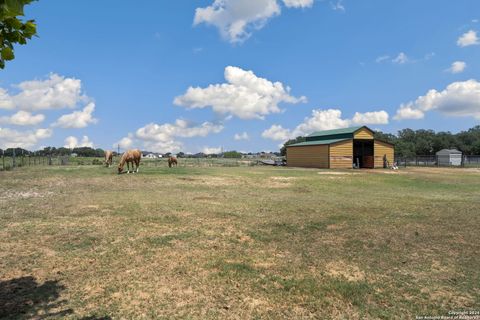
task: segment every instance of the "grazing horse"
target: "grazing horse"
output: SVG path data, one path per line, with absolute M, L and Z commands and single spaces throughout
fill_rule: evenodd
M 178 164 L 177 159 L 176 157 L 172 157 L 172 156 L 168 158 L 168 165 L 170 168 L 174 165 L 177 166 Z
M 106 167 L 110 167 L 112 165 L 113 161 L 113 152 L 108 150 L 106 150 L 105 153 L 105 161 Z
M 122 156 L 120 162 L 118 166 L 118 172 L 119 174 L 123 172 L 124 166 L 126 162 L 127 164 L 127 173 L 130 173 L 130 164 L 132 164 L 132 173 L 139 172 L 139 167 L 141 158 L 141 154 L 140 150 L 136 149 L 134 150 L 127 150 Z M 136 171 L 135 169 L 136 166 Z

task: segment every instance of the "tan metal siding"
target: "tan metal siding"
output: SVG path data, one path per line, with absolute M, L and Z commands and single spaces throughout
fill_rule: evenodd
M 353 140 L 346 141 L 340 142 L 330 145 L 330 168 L 334 169 L 341 168 L 352 168 L 353 158 Z
M 386 154 L 390 167 L 393 163 L 394 159 L 394 146 L 380 141 L 375 141 L 374 144 L 374 154 L 375 158 L 374 160 L 375 164 L 375 168 L 383 168 L 383 158 Z
M 287 147 L 287 166 L 292 167 L 328 168 L 328 145 L 319 145 L 315 146 L 307 146 L 291 147 Z
M 367 129 L 365 127 L 354 133 L 354 139 L 374 139 L 373 133 Z

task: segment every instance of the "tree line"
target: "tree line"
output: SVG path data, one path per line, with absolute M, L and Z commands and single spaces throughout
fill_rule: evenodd
M 0 149 L 0 154 L 5 156 L 10 157 L 15 153 L 16 156 L 68 156 L 72 154 L 75 154 L 80 157 L 104 157 L 104 150 L 100 148 L 95 149 L 88 147 L 83 147 L 75 148 L 71 149 L 63 147 L 58 148 L 52 147 L 45 147 L 44 149 L 36 151 L 30 151 L 25 149 L 19 148 L 9 148 L 4 150 Z
M 480 155 L 480 126 L 476 126 L 467 130 L 455 134 L 448 131 L 435 132 L 434 130 L 424 130 L 426 129 L 413 130 L 408 128 L 398 131 L 397 134 L 386 133 L 379 131 L 375 131 L 375 138 L 381 140 L 391 143 L 395 145 L 395 155 L 402 157 L 410 157 L 420 155 L 435 155 L 436 152 L 443 149 L 457 149 L 461 151 L 466 155 Z M 307 139 L 301 136 L 287 141 L 280 150 L 282 155 L 286 155 L 286 146 L 295 143 L 303 142 Z
M 95 149 L 88 147 L 83 147 L 75 148 L 71 149 L 63 147 L 58 148 L 52 147 L 46 147 L 42 149 L 37 151 L 31 151 L 21 148 L 9 148 L 4 150 L 0 149 L 0 156 L 3 155 L 7 157 L 12 157 L 15 152 L 15 156 L 69 156 L 75 154 L 80 157 L 103 157 L 105 151 L 100 148 Z M 213 155 L 208 155 L 201 153 L 194 155 L 185 154 L 184 152 L 178 152 L 177 155 L 178 158 L 196 157 L 205 157 L 209 156 L 212 157 L 235 158 L 242 158 L 242 153 L 235 151 L 227 151 L 220 155 L 215 154 Z M 165 158 L 173 154 L 170 152 L 163 155 Z M 115 151 L 114 153 L 115 157 L 117 154 Z M 151 153 L 149 152 L 143 152 L 146 153 Z

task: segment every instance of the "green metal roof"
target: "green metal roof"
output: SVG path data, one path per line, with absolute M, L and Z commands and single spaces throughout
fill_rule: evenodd
M 358 126 L 356 127 L 343 128 L 339 129 L 329 130 L 315 132 L 309 135 L 308 137 L 317 137 L 333 135 L 346 134 L 352 134 L 364 127 L 370 130 L 368 127 L 362 126 Z
M 350 138 L 344 139 L 346 138 L 342 139 L 334 139 L 315 141 L 309 141 L 293 144 L 286 146 L 289 147 L 303 146 L 322 145 L 328 145 L 344 141 L 351 140 Z

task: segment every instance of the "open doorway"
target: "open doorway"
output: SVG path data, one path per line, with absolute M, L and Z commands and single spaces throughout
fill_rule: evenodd
M 374 168 L 374 140 L 356 140 L 356 138 L 353 142 L 353 159 L 354 163 L 353 164 L 355 168 Z

